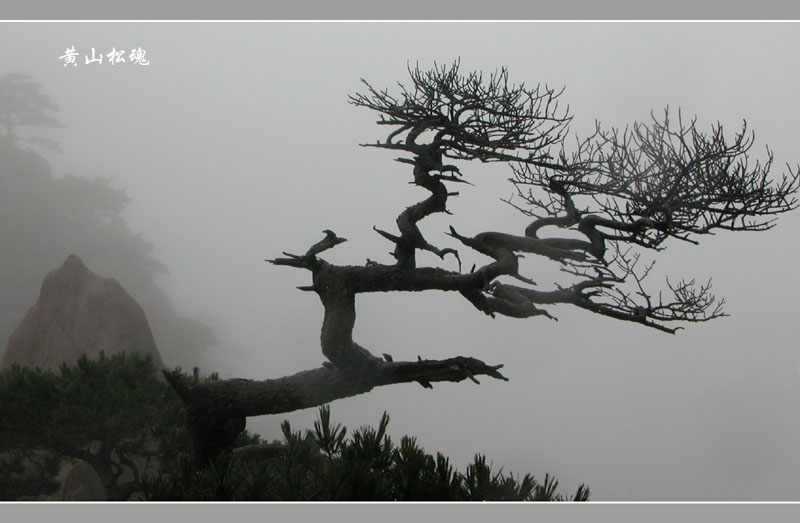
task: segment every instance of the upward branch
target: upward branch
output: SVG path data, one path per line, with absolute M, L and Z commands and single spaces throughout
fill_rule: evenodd
M 386 139 L 366 146 L 403 151 L 413 154 L 413 159 L 399 158 L 401 162 L 413 165 L 413 183 L 430 191 L 431 197 L 402 211 L 397 220 L 399 237 L 378 229 L 381 235 L 396 244 L 394 255 L 401 267 L 416 267 L 415 250 L 431 251 L 442 259 L 447 254 L 459 255 L 454 249 L 438 249 L 425 240 L 417 224 L 430 213 L 447 212 L 447 198 L 451 195 L 444 182 L 465 182 L 457 166 L 443 164 L 443 157 L 461 160 L 500 161 L 517 161 L 542 167 L 561 168 L 550 161 L 549 148 L 562 140 L 570 119 L 566 111 L 559 111 L 557 99 L 560 93 L 546 87 L 527 88 L 524 84 L 510 84 L 507 71 L 502 69 L 485 79 L 482 73 L 474 72 L 462 75 L 459 61 L 449 66 L 437 66 L 427 71 L 409 67 L 411 87 L 400 85 L 401 95 L 397 97 L 384 90 L 377 90 L 364 80 L 367 92 L 350 96 L 350 103 L 376 111 L 380 114 L 378 124 L 392 127 Z

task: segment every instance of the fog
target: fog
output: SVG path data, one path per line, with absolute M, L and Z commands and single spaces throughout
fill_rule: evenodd
M 667 107 L 697 116 L 701 129 L 719 121 L 733 133 L 745 118 L 757 139 L 752 155 L 764 158 L 766 144 L 775 152 L 774 174 L 800 161 L 800 106 L 798 102 L 800 28 L 797 24 L 541 23 L 473 24 L 459 23 L 136 23 L 5 23 L 0 26 L 0 73 L 31 74 L 58 107 L 63 129 L 30 129 L 60 144 L 61 154 L 40 149 L 56 176 L 107 177 L 131 199 L 123 215 L 130 230 L 153 244 L 152 257 L 169 269 L 157 279 L 179 315 L 209 325 L 217 342 L 196 361 L 182 361 L 165 340 L 155 337 L 166 363 L 245 378 L 273 378 L 319 366 L 322 307 L 316 295 L 295 289 L 311 282 L 308 272 L 263 262 L 284 252 L 302 253 L 329 228 L 349 240 L 322 256 L 333 263 L 391 262 L 391 245 L 372 230 L 373 225 L 392 232 L 397 214 L 427 194 L 409 184 L 412 173 L 389 152 L 357 145 L 386 137 L 375 113 L 349 105 L 346 97 L 362 88 L 362 77 L 378 88 L 408 80 L 407 64 L 447 64 L 460 57 L 463 70 L 509 68 L 511 81 L 567 87 L 562 98 L 574 116 L 572 132 L 584 136 L 599 122 L 623 127 Z M 455 293 L 359 295 L 354 338 L 375 354 L 390 353 L 395 360 L 470 355 L 492 364 L 503 363 L 509 383 L 482 378 L 481 383 L 435 384 L 431 391 L 414 384 L 385 387 L 331 404 L 333 417 L 349 427 L 375 423 L 388 410 L 392 437 L 413 434 L 428 452 L 442 451 L 462 469 L 478 451 L 508 472 L 556 475 L 565 493 L 586 482 L 597 500 L 796 500 L 800 491 L 800 361 L 797 346 L 797 235 L 800 211 L 780 217 L 777 228 L 764 233 L 725 233 L 703 238 L 700 247 L 676 242 L 657 257 L 656 276 L 713 278 L 715 293 L 726 299 L 727 317 L 669 334 L 562 306 L 549 309 L 560 320 L 488 318 Z M 463 235 L 492 230 L 520 233 L 527 218 L 500 200 L 512 194 L 508 167 L 474 162 L 460 165 L 470 182 L 448 206 L 453 215 L 427 218 L 420 227 L 439 247 L 456 246 L 443 234 L 451 223 Z M 249 430 L 277 439 L 281 419 L 298 428 L 312 425 L 315 409 L 247 420 Z M 143 48 L 150 64 L 85 64 L 82 56 L 95 50 Z M 78 67 L 66 66 L 59 58 L 73 45 L 80 55 Z M 83 263 L 103 276 L 116 276 L 98 262 L 84 256 Z M 527 274 L 537 280 L 537 269 L 551 264 L 526 258 Z M 463 251 L 466 268 L 481 257 Z

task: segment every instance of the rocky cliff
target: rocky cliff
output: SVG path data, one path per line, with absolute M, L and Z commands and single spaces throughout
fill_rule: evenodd
M 90 357 L 102 351 L 109 355 L 121 352 L 135 352 L 152 355 L 155 367 L 160 368 L 164 366 L 143 310 L 129 294 L 112 278 L 102 278 L 90 271 L 76 255 L 70 255 L 61 267 L 50 272 L 43 281 L 39 298 L 10 336 L 0 363 L 0 368 L 6 368 L 15 363 L 29 367 L 39 367 L 45 370 L 57 370 L 64 361 L 69 365 L 75 363 L 82 353 L 87 353 Z

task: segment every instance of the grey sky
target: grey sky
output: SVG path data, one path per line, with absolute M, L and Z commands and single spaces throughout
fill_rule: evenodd
M 359 148 L 358 143 L 385 138 L 374 113 L 347 105 L 346 96 L 359 89 L 361 76 L 379 88 L 406 80 L 407 61 L 426 67 L 461 57 L 464 70 L 509 68 L 512 81 L 567 87 L 562 99 L 575 117 L 572 130 L 584 135 L 597 120 L 620 127 L 669 106 L 698 117 L 702 128 L 720 120 L 733 133 L 744 117 L 758 138 L 753 154 L 762 158 L 765 144 L 774 149 L 776 175 L 786 162 L 797 164 L 800 25 L 792 24 L 545 23 L 541 24 L 264 24 L 10 24 L 0 25 L 0 71 L 34 75 L 57 105 L 67 129 L 49 132 L 65 152 L 47 155 L 56 173 L 111 177 L 132 198 L 126 216 L 131 227 L 155 244 L 154 256 L 171 268 L 163 283 L 180 312 L 210 321 L 224 345 L 211 358 L 222 375 L 266 379 L 317 366 L 324 360 L 318 345 L 322 308 L 315 295 L 294 289 L 309 282 L 307 272 L 263 263 L 283 251 L 304 252 L 328 228 L 350 240 L 324 256 L 337 263 L 363 263 L 367 257 L 388 262 L 390 245 L 371 230 L 373 225 L 391 230 L 397 213 L 426 195 L 408 184 L 410 173 L 390 152 Z M 509 472 L 557 475 L 565 491 L 589 483 L 595 500 L 708 500 L 797 499 L 800 488 L 800 365 L 796 298 L 800 282 L 795 272 L 800 212 L 782 217 L 776 230 L 765 233 L 730 233 L 707 238 L 698 248 L 676 243 L 656 259 L 662 275 L 713 277 L 716 294 L 725 297 L 731 317 L 689 327 L 674 336 L 570 309 L 553 308 L 560 321 L 489 319 L 458 296 L 435 293 L 360 296 L 356 340 L 376 354 L 389 353 L 396 359 L 469 355 L 504 365 L 510 381 L 435 385 L 433 392 L 413 384 L 390 387 L 332 404 L 333 416 L 350 427 L 377 422 L 384 409 L 391 413 L 390 433 L 416 435 L 426 450 L 449 454 L 461 468 L 479 451 Z M 421 226 L 434 242 L 444 246 L 449 223 L 466 235 L 488 230 L 522 231 L 526 218 L 498 200 L 511 194 L 507 168 L 470 163 L 461 169 L 476 186 L 464 188 L 449 208 L 455 215 L 430 217 Z M 144 48 L 152 65 L 110 64 L 63 67 L 58 58 L 71 45 L 79 51 Z M 297 428 L 310 426 L 315 410 L 250 420 L 247 426 L 267 437 L 279 437 L 278 421 L 288 417 Z M 528 274 L 535 278 L 543 261 L 528 259 Z

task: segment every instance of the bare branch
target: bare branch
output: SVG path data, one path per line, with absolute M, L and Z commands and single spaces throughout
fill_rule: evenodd
M 589 198 L 593 205 L 580 221 L 585 230 L 609 229 L 614 236 L 602 233 L 605 238 L 655 249 L 669 237 L 690 241 L 692 236 L 712 233 L 715 229 L 756 231 L 770 229 L 774 224 L 774 216 L 793 209 L 798 205 L 794 195 L 800 185 L 797 168 L 778 179 L 771 178 L 772 154 L 768 149 L 766 161 L 751 161 L 749 153 L 755 140 L 744 122 L 740 131 L 728 138 L 721 124 L 714 125 L 708 134 L 699 130 L 694 119 L 685 123 L 679 112 L 677 124 L 671 121 L 666 109 L 662 120 L 653 115 L 651 124 L 636 123 L 625 130 L 603 130 L 598 123 L 594 134 L 578 144 L 570 159 L 562 150 L 562 161 L 570 166 L 556 174 L 538 166 L 522 165 L 515 169 L 514 183 L 520 197 L 532 206 L 548 208 L 553 204 L 545 202 L 531 190 L 538 187 L 552 192 L 551 184 L 556 180 L 572 197 Z
M 419 145 L 431 145 L 447 157 L 460 160 L 503 161 L 515 161 L 552 166 L 549 148 L 560 143 L 566 133 L 570 117 L 567 110 L 561 111 L 558 106 L 558 99 L 562 91 L 540 86 L 530 89 L 523 84 L 515 85 L 509 82 L 508 73 L 504 68 L 486 77 L 480 72 L 460 73 L 460 61 L 447 66 L 436 66 L 427 71 L 409 67 L 411 87 L 400 84 L 400 97 L 392 95 L 386 90 L 379 91 L 362 79 L 368 91 L 350 96 L 350 103 L 376 111 L 380 114 L 379 124 L 397 126 L 384 143 L 368 144 L 373 147 L 401 149 L 417 154 Z M 432 139 L 424 144 L 417 142 L 424 133 L 431 133 Z M 406 138 L 401 142 L 393 141 L 405 132 Z

